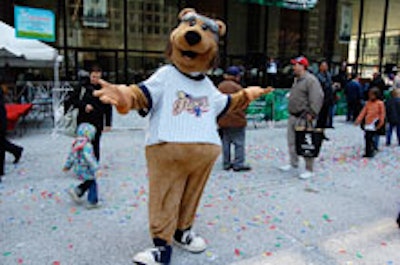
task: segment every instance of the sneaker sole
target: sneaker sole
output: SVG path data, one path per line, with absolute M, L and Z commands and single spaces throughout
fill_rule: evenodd
M 194 250 L 189 248 L 185 245 L 180 243 L 175 240 L 174 239 L 174 244 L 182 249 L 194 254 L 199 254 L 203 252 L 207 249 L 207 245 L 204 249 L 198 250 Z
M 101 205 L 87 205 L 84 207 L 88 210 L 98 209 L 102 207 Z

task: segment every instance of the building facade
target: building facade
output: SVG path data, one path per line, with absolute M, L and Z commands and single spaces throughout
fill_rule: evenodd
M 222 68 L 230 64 L 243 64 L 250 67 L 264 67 L 267 56 L 278 58 L 282 65 L 289 64 L 289 59 L 302 54 L 307 56 L 315 62 L 324 58 L 337 63 L 347 58 L 349 44 L 339 41 L 341 7 L 345 4 L 357 5 L 355 0 L 319 0 L 315 8 L 308 11 L 292 10 L 269 6 L 245 3 L 241 0 L 204 0 L 200 1 L 190 0 L 111 0 L 94 1 L 86 0 L 60 0 L 56 1 L 36 0 L 11 0 L 9 1 L 0 1 L 0 19 L 13 25 L 12 10 L 14 4 L 51 9 L 57 14 L 57 40 L 52 45 L 58 48 L 65 57 L 63 74 L 68 79 L 75 78 L 79 70 L 89 68 L 92 63 L 99 62 L 108 75 L 107 79 L 116 82 L 127 82 L 139 80 L 147 71 L 155 69 L 160 63 L 165 62 L 164 51 L 171 30 L 177 23 L 177 14 L 182 7 L 194 7 L 201 13 L 224 20 L 228 27 L 227 36 L 220 40 Z M 84 26 L 84 3 L 106 2 L 106 27 Z M 357 14 L 354 10 L 354 21 Z
M 359 56 L 358 60 L 359 64 L 359 70 L 363 76 L 371 76 L 373 72 L 379 71 L 380 62 L 383 66 L 381 71 L 387 73 L 392 70 L 394 66 L 398 66 L 400 62 L 400 16 L 398 15 L 400 11 L 400 0 L 389 0 L 388 4 L 387 22 L 384 42 L 382 42 L 385 7 L 385 1 L 363 0 L 364 7 L 361 25 Z M 351 40 L 349 48 L 349 62 L 354 64 L 357 60 L 357 52 L 358 30 L 360 18 L 360 10 L 361 0 L 353 0 L 351 2 L 353 9 L 353 19 Z M 383 43 L 383 57 L 380 59 L 380 51 L 381 43 Z

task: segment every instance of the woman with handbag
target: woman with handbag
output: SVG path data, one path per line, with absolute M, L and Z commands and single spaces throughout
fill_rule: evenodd
M 365 132 L 365 153 L 363 157 L 371 158 L 375 155 L 375 151 L 374 138 L 378 133 L 385 125 L 385 107 L 384 103 L 380 99 L 380 91 L 378 87 L 374 87 L 369 90 L 368 95 L 368 100 L 365 105 L 361 112 L 356 120 L 355 125 L 357 126 L 363 123 L 365 124 L 363 129 Z

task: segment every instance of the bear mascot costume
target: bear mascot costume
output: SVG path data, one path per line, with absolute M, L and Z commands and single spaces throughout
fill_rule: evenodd
M 155 246 L 139 253 L 133 259 L 134 263 L 144 265 L 170 264 L 172 252 L 172 243 L 192 253 L 200 253 L 206 249 L 205 240 L 193 232 L 192 228 L 197 208 L 204 188 L 220 151 L 221 142 L 217 130 L 217 118 L 227 112 L 246 108 L 251 101 L 272 91 L 272 88 L 250 87 L 232 95 L 221 94 L 205 73 L 216 64 L 219 38 L 225 34 L 226 28 L 222 21 L 214 20 L 199 14 L 193 9 L 186 8 L 179 13 L 180 24 L 171 32 L 167 50 L 167 55 L 172 64 L 160 67 L 151 77 L 140 84 L 127 86 L 111 84 L 101 80 L 102 89 L 93 93 L 104 102 L 115 105 L 118 112 L 124 114 L 133 109 L 144 115 L 150 114 L 150 122 L 146 142 L 146 156 L 149 179 L 149 229 Z

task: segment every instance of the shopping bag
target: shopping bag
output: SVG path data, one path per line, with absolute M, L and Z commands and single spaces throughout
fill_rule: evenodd
M 66 135 L 74 137 L 76 136 L 77 124 L 77 119 L 79 111 L 79 109 L 75 108 L 72 106 L 70 106 L 70 107 L 66 113 L 65 114 L 63 120 L 63 133 Z
M 59 129 L 60 128 L 62 128 L 62 133 L 69 136 L 74 137 L 76 136 L 76 132 L 78 124 L 77 123 L 77 118 L 79 113 L 79 109 L 72 105 L 71 105 L 67 111 L 65 113 L 60 121 Z M 85 87 L 82 87 L 81 90 L 79 97 L 79 100 L 82 100 L 86 91 Z M 64 105 L 63 105 L 59 107 L 63 109 L 64 109 Z
M 296 151 L 298 155 L 308 158 L 313 158 L 318 157 L 321 147 L 323 140 L 323 130 L 318 128 L 314 128 L 306 125 L 304 126 L 295 126 L 295 135 Z

